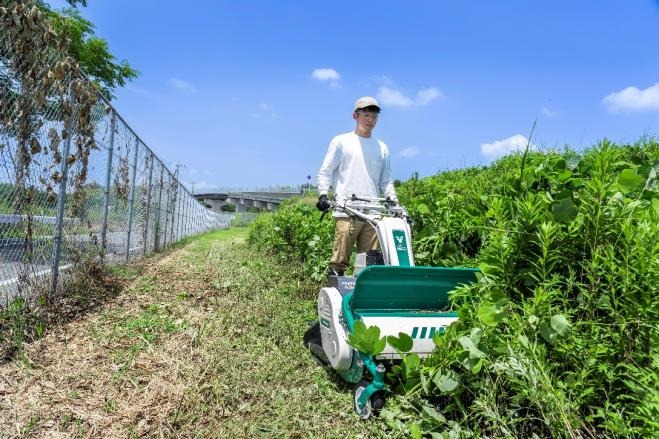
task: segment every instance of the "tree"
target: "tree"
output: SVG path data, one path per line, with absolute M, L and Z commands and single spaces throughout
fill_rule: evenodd
M 110 51 L 107 41 L 95 35 L 95 25 L 81 15 L 78 5 L 82 7 L 87 7 L 87 0 L 67 0 L 71 7 L 58 10 L 54 10 L 43 0 L 36 0 L 32 2 L 43 12 L 50 26 L 56 33 L 66 36 L 69 40 L 68 52 L 78 63 L 82 72 L 93 82 L 98 86 L 100 90 L 107 99 L 112 99 L 114 90 L 125 85 L 127 81 L 139 76 L 139 72 L 127 63 L 126 59 L 119 61 Z M 6 7 L 21 1 L 13 0 L 0 0 L 0 7 Z M 0 80 L 4 76 L 0 70 Z
M 117 61 L 116 57 L 110 52 L 107 41 L 95 35 L 94 31 L 95 27 L 90 21 L 84 18 L 76 7 L 67 8 L 57 11 L 50 9 L 45 3 L 40 4 L 46 13 L 54 30 L 58 33 L 66 35 L 70 39 L 69 50 L 70 54 L 78 63 L 82 71 L 93 81 L 98 84 L 105 97 L 109 99 L 113 97 L 112 92 L 118 87 L 124 86 L 127 81 L 137 77 L 140 73 L 129 65 L 126 60 Z M 73 7 L 78 3 L 86 7 L 86 0 L 68 0 Z

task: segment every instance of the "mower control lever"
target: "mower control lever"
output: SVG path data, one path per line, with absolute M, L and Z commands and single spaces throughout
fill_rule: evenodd
M 358 201 L 371 202 L 372 200 L 362 198 L 358 197 L 354 194 L 352 194 L 351 199 L 351 201 Z

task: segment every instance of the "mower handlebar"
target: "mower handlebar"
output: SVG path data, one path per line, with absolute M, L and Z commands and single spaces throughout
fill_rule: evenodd
M 339 211 L 345 213 L 349 216 L 356 217 L 368 223 L 374 224 L 375 218 L 367 212 L 376 212 L 379 214 L 386 214 L 397 217 L 400 217 L 411 223 L 411 219 L 404 207 L 387 198 L 366 198 L 358 197 L 353 194 L 351 198 L 347 199 L 342 203 L 332 200 L 328 200 L 331 208 L 325 211 L 321 216 L 321 222 L 329 210 Z

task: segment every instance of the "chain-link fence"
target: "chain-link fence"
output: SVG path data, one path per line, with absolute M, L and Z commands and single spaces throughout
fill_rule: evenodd
M 28 40 L 21 42 L 20 20 L 28 20 L 19 14 L 17 21 L 5 21 L 0 30 L 0 143 L 0 307 L 5 306 L 16 297 L 32 298 L 36 293 L 56 294 L 60 277 L 82 258 L 95 255 L 111 263 L 117 263 L 160 250 L 185 237 L 213 229 L 230 227 L 232 215 L 213 212 L 201 205 L 157 156 L 143 142 L 89 81 L 80 78 L 68 60 L 46 43 L 41 48 L 37 37 L 31 47 Z M 25 28 L 38 35 L 33 23 L 26 21 Z M 34 51 L 29 58 L 25 56 L 26 51 Z

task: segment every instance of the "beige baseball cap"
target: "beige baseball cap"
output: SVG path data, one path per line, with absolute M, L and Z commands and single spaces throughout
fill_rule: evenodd
M 370 96 L 363 96 L 358 99 L 355 103 L 355 106 L 354 111 L 371 106 L 375 106 L 379 108 L 380 108 L 380 106 L 375 98 Z

